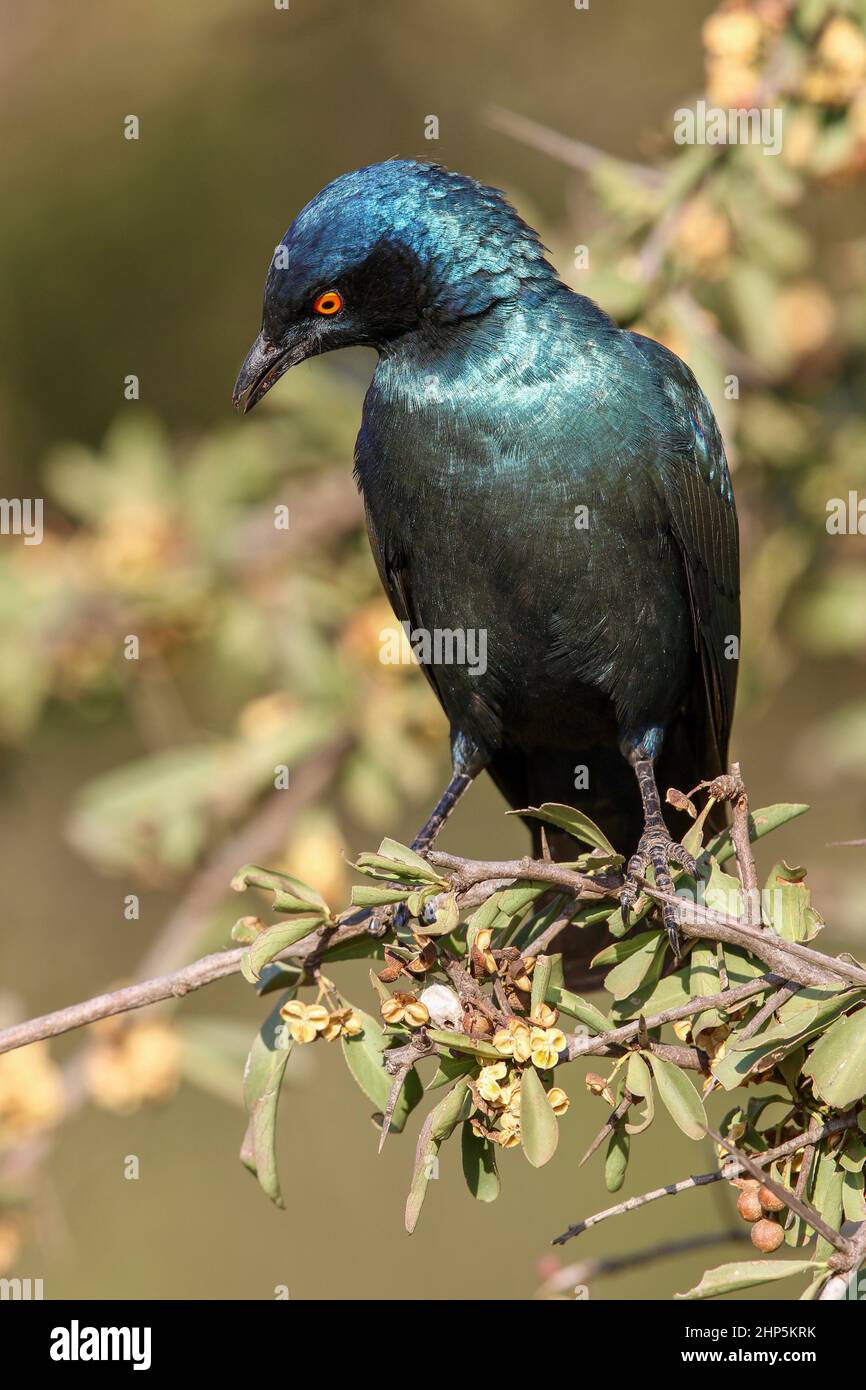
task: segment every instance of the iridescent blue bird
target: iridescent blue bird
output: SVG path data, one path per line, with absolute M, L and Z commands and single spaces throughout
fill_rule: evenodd
M 739 625 L 738 528 L 724 448 L 711 408 L 688 367 L 662 344 L 620 328 L 594 303 L 565 286 L 549 263 L 538 238 L 497 190 L 430 163 L 397 159 L 348 173 L 328 185 L 298 214 L 273 257 L 265 286 L 262 329 L 235 383 L 235 403 L 249 411 L 291 366 L 324 351 L 364 343 L 379 353 L 355 451 L 373 554 L 396 615 L 416 632 L 474 641 L 475 661 L 448 660 L 448 643 L 435 644 L 424 670 L 450 721 L 453 776 L 415 845 L 425 850 L 472 779 L 486 768 L 513 809 L 561 801 L 586 810 L 619 849 L 632 852 L 622 901 L 633 902 L 637 879 L 651 866 L 658 886 L 671 888 L 670 864 L 695 867 L 676 837 L 679 814 L 662 805 L 657 786 L 687 789 L 725 769 L 736 682 Z M 674 915 L 663 913 L 676 952 Z

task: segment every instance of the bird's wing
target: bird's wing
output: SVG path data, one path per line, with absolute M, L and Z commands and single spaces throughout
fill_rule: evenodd
M 696 643 L 700 655 L 712 738 L 720 768 L 724 769 L 737 680 L 740 620 L 738 524 L 723 443 L 712 410 L 690 370 L 672 353 L 656 341 L 632 334 L 633 344 L 657 371 L 664 402 L 662 418 L 654 411 L 654 424 L 661 427 L 658 477 L 662 486 L 672 534 L 683 558 Z
M 411 630 L 422 626 L 411 585 L 411 568 L 410 559 L 406 545 L 402 544 L 397 548 L 385 545 L 381 540 L 368 509 L 367 514 L 367 530 L 372 553 L 381 582 L 396 616 L 401 623 L 409 623 Z M 441 704 L 445 706 L 444 694 L 436 682 L 434 664 L 419 663 L 424 674 Z

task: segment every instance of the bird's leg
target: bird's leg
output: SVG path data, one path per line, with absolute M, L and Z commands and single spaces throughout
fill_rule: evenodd
M 638 891 L 638 880 L 652 866 L 656 887 L 665 892 L 673 892 L 673 883 L 668 866 L 672 862 L 696 876 L 695 860 L 670 834 L 663 818 L 660 799 L 651 758 L 639 757 L 633 763 L 639 786 L 643 805 L 644 827 L 636 852 L 628 862 L 625 884 L 620 897 L 623 920 L 627 922 L 629 912 L 634 905 Z M 680 941 L 673 909 L 669 903 L 663 903 L 662 908 L 663 920 L 675 959 L 680 956 Z
M 423 855 L 432 847 L 439 833 L 459 800 L 474 779 L 474 774 L 466 771 L 464 767 L 454 767 L 448 785 L 428 818 L 412 841 L 411 848 L 417 853 Z M 402 914 L 400 904 L 395 911 L 389 904 L 373 910 L 367 929 L 371 935 L 382 936 L 391 925 L 399 926 Z
M 473 780 L 470 774 L 462 770 L 455 769 L 445 790 L 427 820 L 413 840 L 411 846 L 416 853 L 424 854 L 431 848 L 454 808 Z

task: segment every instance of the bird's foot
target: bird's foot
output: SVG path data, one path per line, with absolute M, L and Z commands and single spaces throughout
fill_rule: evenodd
M 652 868 L 656 887 L 663 892 L 673 893 L 674 885 L 668 866 L 673 863 L 695 877 L 697 872 L 695 860 L 683 846 L 672 838 L 664 826 L 648 826 L 641 837 L 636 852 L 629 860 L 625 882 L 620 895 L 621 912 L 624 924 L 628 922 L 628 916 L 636 901 L 640 887 L 639 880 L 645 876 L 648 869 Z M 677 960 L 680 955 L 680 939 L 673 907 L 668 903 L 662 903 L 662 916 L 674 956 Z

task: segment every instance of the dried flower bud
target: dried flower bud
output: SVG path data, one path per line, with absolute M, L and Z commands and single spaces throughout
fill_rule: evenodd
M 541 1028 L 547 1029 L 553 1027 L 557 1020 L 558 1014 L 556 1010 L 544 1002 L 539 1002 L 532 1010 L 530 1016 L 530 1021 L 535 1025 Z
M 591 1072 L 587 1072 L 585 1076 L 585 1083 L 589 1092 L 593 1095 L 603 1097 L 612 1107 L 615 1103 L 615 1097 L 611 1088 L 607 1080 L 598 1074 Z
M 406 1005 L 404 1014 L 405 1020 L 410 1026 L 416 1028 L 424 1026 L 429 1021 L 430 1015 L 425 1005 L 418 1000 L 414 1000 Z
M 552 1109 L 557 1116 L 564 1115 L 568 1109 L 570 1104 L 569 1097 L 563 1089 L 558 1087 L 553 1087 L 547 1092 L 547 1097 Z

